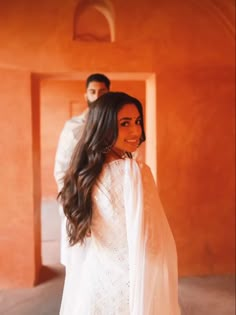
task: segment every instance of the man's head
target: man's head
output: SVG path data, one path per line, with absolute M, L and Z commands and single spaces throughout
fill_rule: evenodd
M 104 94 L 108 92 L 110 88 L 110 81 L 105 75 L 98 73 L 94 73 L 96 74 L 92 74 L 87 78 L 86 83 L 86 88 L 85 99 L 89 105 L 99 97 Z

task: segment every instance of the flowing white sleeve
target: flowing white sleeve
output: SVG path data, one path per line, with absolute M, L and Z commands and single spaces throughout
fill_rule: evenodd
M 161 204 L 152 174 L 149 168 L 146 166 L 141 170 L 139 165 L 135 161 L 127 160 L 125 165 L 124 188 L 124 196 L 126 216 L 127 236 L 128 241 L 130 274 L 130 315 L 152 315 L 156 314 L 167 315 L 180 315 L 180 310 L 178 300 L 178 286 L 177 259 L 175 243 Z
M 76 310 L 76 305 L 79 301 L 79 299 L 83 299 L 84 284 L 82 280 L 84 268 L 86 268 L 86 258 L 90 245 L 91 241 L 88 237 L 83 245 L 77 244 L 71 247 L 68 247 L 67 254 L 67 264 L 65 269 L 66 273 L 61 304 L 60 311 L 59 315 L 75 315 L 80 314 Z M 86 314 L 91 315 L 88 313 L 83 313 Z

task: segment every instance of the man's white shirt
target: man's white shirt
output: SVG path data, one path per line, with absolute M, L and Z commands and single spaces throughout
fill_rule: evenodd
M 72 155 L 76 145 L 80 139 L 82 135 L 88 113 L 88 109 L 79 116 L 73 117 L 65 123 L 64 127 L 60 135 L 57 149 L 55 158 L 54 175 L 57 184 L 58 192 L 62 189 L 63 185 L 63 179 L 66 172 L 69 166 L 71 159 Z M 59 208 L 59 212 L 61 217 L 61 248 L 60 259 L 62 264 L 66 266 L 67 257 L 68 241 L 66 229 L 66 218 L 63 212 L 62 206 L 60 204 Z

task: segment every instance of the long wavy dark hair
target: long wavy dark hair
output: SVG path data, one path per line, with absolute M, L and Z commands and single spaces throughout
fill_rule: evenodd
M 92 218 L 92 189 L 102 169 L 106 156 L 106 148 L 114 145 L 118 136 L 118 128 L 117 115 L 121 108 L 126 104 L 134 104 L 137 108 L 139 112 L 141 120 L 141 126 L 142 132 L 140 140 L 140 145 L 145 139 L 145 135 L 143 123 L 143 112 L 141 103 L 136 98 L 132 97 L 125 93 L 119 92 L 108 92 L 100 97 L 91 104 L 87 119 L 82 136 L 75 149 L 68 169 L 64 178 L 64 185 L 58 196 L 58 198 L 62 205 L 67 219 L 67 230 L 70 246 L 79 243 L 83 243 L 87 233 L 89 232 Z

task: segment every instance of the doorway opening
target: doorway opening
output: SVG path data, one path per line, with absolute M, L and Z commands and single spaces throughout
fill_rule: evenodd
M 39 75 L 39 88 L 40 124 L 41 168 L 41 188 L 42 193 L 41 198 L 41 229 L 42 239 L 41 248 L 43 265 L 49 265 L 58 264 L 60 260 L 60 218 L 58 210 L 58 205 L 56 201 L 57 191 L 56 184 L 53 176 L 54 162 L 58 139 L 65 122 L 73 116 L 79 115 L 87 106 L 84 101 L 85 83 L 86 79 L 92 73 L 47 74 Z M 156 117 L 156 78 L 154 73 L 125 73 L 103 72 L 111 81 L 111 91 L 123 91 L 139 99 L 143 105 L 144 109 L 145 126 L 147 139 L 140 151 L 143 160 L 151 167 L 154 176 L 156 179 L 157 165 Z

